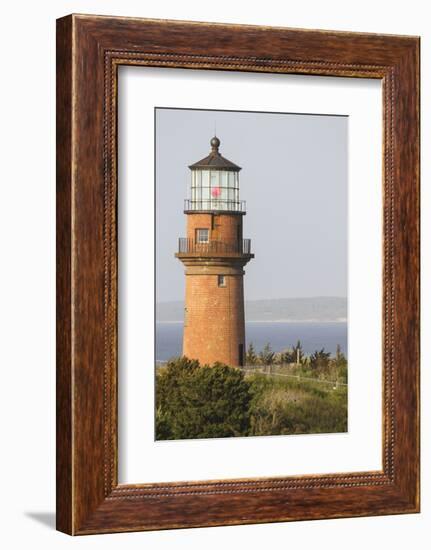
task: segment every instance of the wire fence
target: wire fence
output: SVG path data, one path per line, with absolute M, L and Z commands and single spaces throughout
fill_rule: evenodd
M 335 388 L 340 387 L 347 387 L 349 384 L 334 380 L 327 380 L 304 376 L 299 374 L 290 374 L 277 372 L 273 371 L 271 366 L 267 366 L 269 367 L 269 371 L 265 371 L 260 368 L 253 368 L 241 367 L 241 370 L 246 374 L 262 374 L 268 376 L 273 376 L 286 377 L 294 379 L 299 382 L 303 381 L 307 381 L 330 385 Z
M 278 368 L 271 365 L 266 366 L 248 367 L 238 367 L 246 374 L 261 374 L 267 376 L 274 376 L 285 377 L 289 378 L 294 379 L 298 382 L 312 382 L 321 384 L 325 384 L 331 386 L 335 389 L 339 387 L 347 387 L 349 384 L 335 380 L 327 380 L 311 377 L 304 376 L 299 374 L 292 374 L 277 372 L 273 369 Z M 168 361 L 158 360 L 156 363 L 156 367 L 162 367 L 167 365 Z M 269 370 L 262 370 L 267 369 Z

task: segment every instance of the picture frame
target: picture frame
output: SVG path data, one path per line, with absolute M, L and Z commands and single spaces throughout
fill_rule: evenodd
M 419 512 L 419 37 L 352 33 L 253 26 L 80 15 L 68 15 L 57 21 L 57 529 L 71 535 L 393 514 Z M 117 74 L 120 65 L 156 67 L 381 79 L 383 91 L 383 256 L 382 274 L 383 408 L 382 470 L 293 476 L 154 483 L 126 485 L 118 481 L 117 231 Z

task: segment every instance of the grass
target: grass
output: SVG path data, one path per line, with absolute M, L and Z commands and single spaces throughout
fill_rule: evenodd
M 293 379 L 261 374 L 251 374 L 246 377 L 253 395 L 250 406 L 250 428 L 249 435 L 277 435 L 323 433 L 347 432 L 347 387 L 339 387 L 334 390 L 332 385 L 324 385 L 317 382 Z

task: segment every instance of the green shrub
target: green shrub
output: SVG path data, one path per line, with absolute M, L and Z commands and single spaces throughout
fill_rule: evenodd
M 247 435 L 249 428 L 249 405 L 251 398 L 248 382 L 244 381 L 244 375 L 242 371 L 218 363 L 211 367 L 207 366 L 200 367 L 198 362 L 183 358 L 169 363 L 157 376 L 156 391 L 156 439 L 178 439 L 224 437 Z

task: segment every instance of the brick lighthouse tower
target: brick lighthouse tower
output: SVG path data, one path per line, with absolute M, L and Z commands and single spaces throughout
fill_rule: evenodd
M 183 346 L 183 354 L 191 359 L 198 359 L 201 364 L 212 364 L 217 361 L 233 366 L 244 365 L 245 347 L 244 296 L 243 285 L 244 266 L 252 257 L 250 239 L 243 239 L 243 217 L 245 213 L 245 201 L 239 200 L 239 172 L 241 168 L 221 155 L 219 151 L 220 141 L 216 136 L 210 140 L 211 152 L 207 157 L 189 166 L 191 173 L 191 198 L 185 201 L 185 213 L 187 217 L 187 237 L 179 239 L 179 250 L 176 256 L 185 266 L 186 283 Z

